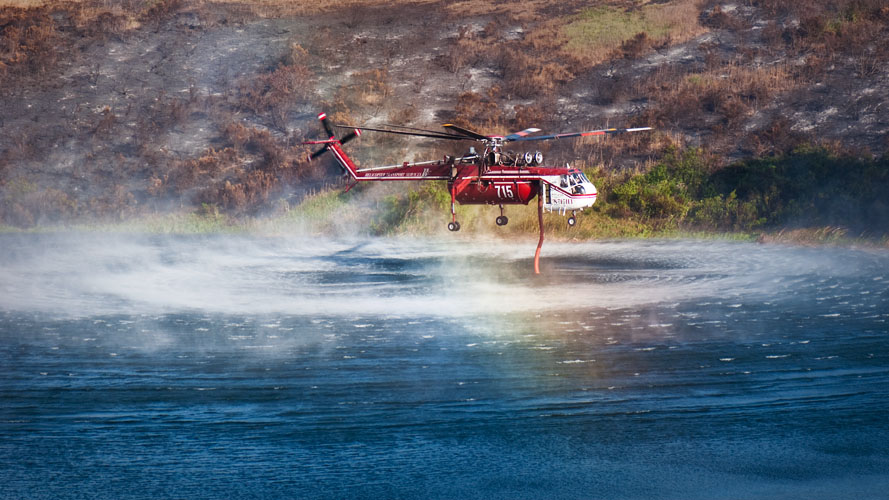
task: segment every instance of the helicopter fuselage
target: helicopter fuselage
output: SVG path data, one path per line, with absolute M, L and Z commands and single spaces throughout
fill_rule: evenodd
M 456 201 L 463 204 L 512 205 L 528 205 L 539 193 L 543 198 L 543 209 L 564 213 L 568 211 L 582 210 L 593 205 L 597 199 L 598 193 L 595 187 L 579 169 L 539 167 L 531 167 L 517 171 L 513 168 L 503 169 L 492 167 L 485 174 L 476 177 L 470 176 L 456 178 L 448 182 L 449 189 L 454 189 Z
M 537 136 L 529 135 L 541 131 L 534 127 L 505 136 L 485 136 L 453 124 L 442 125 L 454 134 L 447 134 L 403 126 L 390 126 L 383 128 L 336 126 L 353 129 L 338 140 L 324 113 L 320 113 L 319 119 L 328 135 L 328 139 L 302 143 L 324 146 L 308 157 L 309 161 L 327 152 L 331 152 L 337 161 L 352 178 L 355 184 L 362 181 L 446 181 L 451 198 L 451 220 L 447 225 L 449 231 L 460 231 L 460 224 L 456 218 L 456 204 L 499 205 L 501 214 L 494 220 L 498 226 L 506 225 L 509 219 L 504 213 L 503 205 L 527 205 L 537 196 L 539 238 L 534 260 L 535 273 L 539 273 L 538 259 L 544 236 L 543 215 L 544 210 L 557 211 L 564 215 L 571 212 L 567 220 L 569 227 L 576 224 L 575 212 L 594 205 L 598 195 L 596 188 L 579 169 L 545 167 L 541 165 L 543 158 L 540 152 L 517 155 L 502 148 L 508 142 L 552 140 L 609 135 L 650 130 L 650 127 L 620 129 L 616 128 Z M 359 168 L 342 149 L 343 144 L 361 135 L 361 129 L 390 134 L 425 137 L 446 140 L 474 140 L 485 144 L 484 154 L 478 155 L 473 147 L 462 157 L 445 156 L 442 160 L 419 162 L 405 162 L 399 165 Z
M 361 169 L 356 166 L 338 145 L 331 148 L 337 160 L 355 181 L 412 181 L 447 180 L 448 191 L 452 193 L 456 202 L 462 204 L 491 205 L 527 205 L 540 193 L 543 197 L 543 209 L 561 212 L 582 210 L 593 205 L 598 195 L 596 188 L 579 169 L 536 166 L 488 165 L 484 162 L 483 157 L 471 156 L 460 158 L 449 157 L 442 160 L 410 163 Z

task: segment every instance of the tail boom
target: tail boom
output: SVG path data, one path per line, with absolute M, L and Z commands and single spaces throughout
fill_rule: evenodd
M 361 180 L 361 176 L 359 176 L 358 169 L 357 167 L 348 155 L 343 151 L 341 142 L 337 140 L 333 140 L 327 145 L 327 149 L 333 154 L 336 160 L 349 174 L 354 180 Z M 356 136 L 360 135 L 360 131 L 356 129 Z

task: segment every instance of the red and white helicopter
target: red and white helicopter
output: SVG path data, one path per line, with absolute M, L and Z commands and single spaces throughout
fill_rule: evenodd
M 543 158 L 541 152 L 520 154 L 504 151 L 504 144 L 512 142 L 535 141 L 606 135 L 651 130 L 651 127 L 615 128 L 580 132 L 533 136 L 541 129 L 531 128 L 504 136 L 487 136 L 450 124 L 443 125 L 448 133 L 390 125 L 386 129 L 344 125 L 330 125 L 324 112 L 317 116 L 328 134 L 328 139 L 302 143 L 324 146 L 309 157 L 310 161 L 329 151 L 355 182 L 370 181 L 447 181 L 451 197 L 451 220 L 448 224 L 449 231 L 459 231 L 460 225 L 456 218 L 456 203 L 498 205 L 501 213 L 496 219 L 497 226 L 507 225 L 508 221 L 503 209 L 503 205 L 528 205 L 536 196 L 538 201 L 539 240 L 534 261 L 535 273 L 539 273 L 539 256 L 544 236 L 543 210 L 556 211 L 565 216 L 569 211 L 568 225 L 576 225 L 576 211 L 593 206 L 599 193 L 581 170 L 568 167 L 562 168 L 542 166 Z M 343 150 L 342 145 L 361 135 L 362 131 L 367 131 L 459 141 L 474 140 L 484 144 L 483 153 L 479 154 L 472 146 L 468 153 L 460 157 L 446 156 L 440 160 L 417 162 L 406 162 L 396 165 L 359 168 Z M 352 129 L 338 140 L 334 128 Z

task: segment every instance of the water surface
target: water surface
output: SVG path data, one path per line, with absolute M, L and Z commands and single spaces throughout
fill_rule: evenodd
M 533 244 L 440 240 L 126 236 L 62 235 L 0 235 L 0 497 L 7 498 L 824 498 L 885 498 L 889 477 L 889 253 L 875 250 L 787 247 L 725 242 L 649 241 L 548 244 L 544 249 L 541 277 L 531 276 Z

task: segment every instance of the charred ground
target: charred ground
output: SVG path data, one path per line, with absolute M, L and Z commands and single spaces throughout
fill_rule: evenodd
M 340 3 L 210 2 L 163 0 L 155 2 L 35 2 L 35 7 L 7 6 L 0 11 L 0 222 L 21 227 L 99 217 L 114 219 L 173 210 L 252 214 L 289 203 L 309 192 L 339 181 L 338 168 L 325 162 L 305 163 L 306 148 L 298 144 L 317 135 L 314 115 L 323 108 L 338 122 L 393 123 L 430 128 L 449 120 L 484 132 L 499 133 L 534 125 L 554 132 L 613 125 L 654 125 L 658 133 L 607 141 L 550 145 L 549 157 L 597 171 L 620 202 L 619 184 L 691 149 L 708 175 L 738 161 L 785 157 L 805 145 L 834 158 L 863 163 L 863 184 L 886 183 L 885 153 L 889 145 L 889 51 L 889 7 L 877 0 L 793 3 L 770 0 L 728 3 L 715 1 L 524 3 L 519 6 L 487 1 L 382 3 L 371 0 Z M 366 164 L 459 153 L 438 145 L 368 134 L 349 148 Z M 610 215 L 630 217 L 636 208 L 628 201 Z

